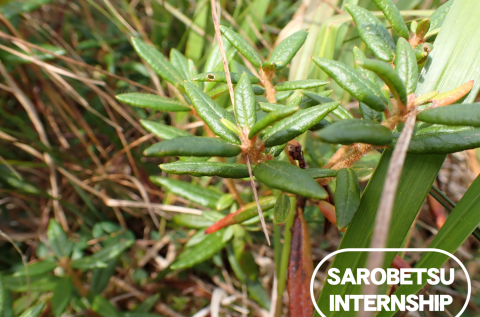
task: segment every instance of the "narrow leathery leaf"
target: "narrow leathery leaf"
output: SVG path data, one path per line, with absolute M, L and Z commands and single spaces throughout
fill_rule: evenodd
M 339 84 L 344 89 L 350 93 L 354 97 L 361 102 L 366 104 L 373 109 L 379 111 L 384 111 L 388 102 L 381 92 L 380 89 L 354 69 L 346 65 L 339 62 L 317 57 L 312 57 L 315 64 L 319 67 Z
M 326 119 L 323 119 L 308 130 L 312 131 L 316 131 L 324 128 L 330 125 L 332 123 Z
M 417 61 L 413 50 L 407 40 L 403 38 L 399 38 L 397 42 L 396 55 L 394 60 L 395 68 L 406 89 L 407 96 L 415 91 L 417 84 L 418 72 Z
M 150 180 L 156 185 L 160 187 L 163 187 L 169 191 L 174 194 L 182 197 L 202 206 L 208 207 L 214 209 L 216 208 L 216 203 L 221 196 L 218 192 L 196 185 L 182 181 L 158 176 L 150 176 Z
M 108 286 L 111 277 L 116 273 L 115 270 L 118 264 L 118 257 L 106 262 L 106 267 L 92 269 L 92 273 L 91 282 L 90 286 L 89 291 L 95 294 L 101 294 L 104 289 Z
M 246 204 L 233 213 L 226 216 L 205 230 L 205 233 L 209 234 L 234 224 L 238 224 L 250 219 L 258 215 L 257 206 L 255 201 L 250 203 Z M 273 196 L 269 196 L 258 199 L 261 209 L 265 211 L 271 208 L 275 205 L 277 197 Z
M 480 147 L 480 128 L 464 127 L 453 131 L 423 134 L 414 136 L 411 141 L 408 149 L 408 153 L 417 154 L 448 154 L 475 148 Z
M 185 86 L 185 90 L 193 105 L 198 115 L 209 127 L 214 133 L 223 139 L 236 144 L 240 144 L 238 137 L 234 134 L 221 123 L 219 119 L 226 119 L 232 122 L 236 122 L 234 116 L 216 103 L 199 88 L 191 82 L 186 81 L 184 85 Z
M 394 53 L 395 45 L 392 37 L 382 22 L 369 11 L 363 8 L 353 5 L 346 4 L 345 7 L 352 17 L 355 23 L 361 39 L 372 51 L 378 59 L 387 62 L 391 62 L 394 57 Z
M 213 156 L 226 157 L 230 157 L 235 156 L 241 153 L 241 148 L 235 145 L 230 144 L 222 140 L 215 138 L 190 136 L 192 137 L 178 137 L 174 139 L 166 140 L 155 144 L 146 149 L 143 154 L 146 156 L 162 157 L 169 156 L 186 156 L 209 157 Z
M 301 103 L 303 98 L 301 95 L 295 97 L 286 104 L 287 107 L 296 107 L 300 106 Z
M 454 1 L 455 0 L 449 0 L 438 8 L 431 16 L 430 19 L 430 25 L 429 32 L 424 36 L 427 38 L 438 33 Z
M 221 84 L 206 93 L 212 99 L 216 99 L 225 94 L 228 93 L 228 85 L 226 84 Z
M 348 225 L 357 211 L 360 204 L 360 189 L 356 173 L 350 168 L 342 168 L 338 173 L 336 177 L 336 186 L 335 195 L 337 227 L 341 230 L 348 226 Z
M 171 220 L 176 224 L 180 226 L 184 226 L 188 228 L 198 229 L 207 227 L 213 224 L 213 221 L 210 220 L 205 218 L 204 216 L 188 214 L 175 214 L 172 218 Z
M 262 69 L 266 72 L 271 72 L 275 71 L 275 67 L 276 67 L 275 63 L 271 61 L 266 61 L 262 63 Z
M 223 35 L 242 55 L 256 67 L 260 69 L 262 62 L 260 55 L 257 52 L 255 48 L 254 48 L 241 36 L 230 28 L 224 26 L 220 26 L 220 29 Z
M 133 313 L 133 315 L 128 315 L 128 313 L 123 316 L 125 317 L 159 317 L 161 316 L 156 316 L 151 314 L 144 316 L 141 315 L 135 316 L 135 313 L 145 314 L 152 310 L 157 303 L 160 299 L 160 294 L 157 293 L 147 298 L 141 303 L 131 312 L 130 313 L 131 314 Z
M 54 219 L 50 219 L 49 224 L 47 229 L 47 233 L 48 245 L 58 258 L 69 257 L 71 253 L 73 246 L 73 242 L 69 241 L 67 235 L 61 226 Z
M 310 89 L 320 87 L 329 84 L 329 83 L 330 82 L 321 80 L 315 79 L 308 79 L 304 80 L 301 80 L 282 82 L 274 86 L 277 91 L 285 91 L 301 89 Z
M 30 308 L 22 314 L 21 313 L 20 317 L 36 317 L 40 316 L 41 313 L 45 304 L 46 303 L 40 303 Z
M 471 126 L 480 127 L 480 103 L 475 103 L 473 104 L 455 104 L 447 106 L 437 108 L 427 109 L 417 114 L 417 120 L 430 123 L 440 124 L 454 126 Z
M 330 98 L 328 98 L 328 96 L 322 93 L 316 93 L 308 91 L 303 91 L 302 94 L 307 97 L 316 102 L 320 104 L 327 103 L 335 101 L 334 100 Z
M 106 262 L 107 262 L 119 256 L 131 246 L 134 244 L 134 240 L 127 240 L 114 244 L 99 251 L 90 256 L 86 256 L 78 259 L 73 260 L 71 263 L 72 268 L 83 270 L 87 270 L 99 267 L 106 267 Z
M 453 90 L 436 95 L 436 96 L 428 101 L 432 102 L 434 107 L 439 107 L 449 105 L 454 103 L 462 98 L 470 92 L 474 85 L 474 79 L 463 84 L 457 88 Z
M 225 244 L 222 240 L 223 235 L 225 230 L 220 230 L 206 236 L 202 241 L 194 246 L 183 251 L 175 260 L 170 267 L 173 270 L 177 270 L 182 269 L 189 268 L 195 265 L 211 258 L 215 254 L 224 248 Z
M 310 169 L 306 169 L 306 171 L 312 178 L 316 179 L 320 178 L 335 177 L 337 176 L 338 171 L 333 169 L 319 168 L 308 168 Z
M 279 111 L 285 108 L 286 108 L 286 106 L 281 104 L 276 104 L 261 102 L 258 103 L 258 104 L 261 110 L 265 112 L 268 112 Z
M 234 197 L 230 194 L 225 194 L 220 197 L 216 204 L 216 210 L 218 210 L 218 211 L 226 209 L 230 207 L 235 201 Z M 247 172 L 248 174 L 248 171 Z
M 291 316 L 313 316 L 314 311 L 310 293 L 310 282 L 313 271 L 313 264 L 310 238 L 307 224 L 303 216 L 303 210 L 297 210 L 296 215 L 292 229 L 291 251 L 289 257 L 287 289 L 290 298 L 289 305 L 289 309 Z
M 178 101 L 172 99 L 159 96 L 151 94 L 135 93 L 128 93 L 122 94 L 116 96 L 117 99 L 123 102 L 133 106 L 152 109 L 152 110 L 161 111 L 175 112 L 184 111 L 190 111 L 193 109 L 190 107 L 185 105 Z
M 480 207 L 480 197 L 478 194 L 480 190 L 480 179 L 478 176 L 448 217 L 445 223 L 438 232 L 428 247 L 444 250 L 452 254 L 456 252 L 470 235 L 477 227 L 480 222 L 480 214 L 477 212 Z M 432 268 L 441 269 L 444 264 L 451 258 L 447 255 L 436 252 L 424 252 L 414 267 L 428 269 Z M 393 293 L 398 296 L 418 293 L 427 283 L 427 278 L 424 277 L 420 278 L 415 272 L 412 276 L 412 278 L 423 282 L 419 283 L 413 283 L 413 285 L 402 285 Z M 392 310 L 391 312 L 382 311 L 377 316 L 384 317 L 393 316 L 396 312 Z
M 181 87 L 183 86 L 183 77 L 179 71 L 169 62 L 167 60 L 164 55 L 153 47 L 149 45 L 143 41 L 137 38 L 132 38 L 132 44 L 134 48 L 141 58 L 147 62 L 156 72 L 159 75 L 167 81 L 176 86 Z
M 344 106 L 340 105 L 338 105 L 338 107 L 332 111 L 333 116 L 334 115 L 341 120 L 350 119 L 354 118 L 353 117 L 353 116 Z
M 420 38 L 418 39 L 423 39 L 427 33 L 430 28 L 430 20 L 429 18 L 425 18 L 419 22 L 415 31 L 415 37 Z
M 406 88 L 404 84 L 397 71 L 388 63 L 380 61 L 368 59 L 363 60 L 355 62 L 365 68 L 375 72 L 388 86 L 393 95 L 397 98 L 405 105 L 407 104 L 407 95 Z
M 480 61 L 477 55 L 472 53 L 480 50 L 480 43 L 474 40 L 480 27 L 480 21 L 477 14 L 480 10 L 480 2 L 464 0 L 455 0 L 450 12 L 446 18 L 444 26 L 435 41 L 435 48 L 432 52 L 428 68 L 424 68 L 422 76 L 423 80 L 419 81 L 415 95 L 421 95 L 434 90 L 445 91 L 453 89 L 468 80 L 479 78 Z M 406 158 L 396 197 L 387 243 L 387 248 L 398 248 L 402 246 L 419 211 L 445 159 L 446 155 L 420 155 L 408 154 Z M 360 207 L 341 241 L 340 248 L 368 248 L 381 194 L 385 183 L 385 177 L 392 155 L 392 150 L 385 150 L 362 196 Z M 362 294 L 362 286 L 325 284 L 318 302 L 321 311 L 329 311 L 329 296 L 335 294 Z M 366 260 L 368 253 L 357 253 L 345 252 L 336 256 L 331 266 L 343 272 L 347 269 L 355 269 L 365 267 Z M 331 312 L 328 317 L 352 317 L 358 314 L 351 309 L 350 312 Z M 389 267 L 396 253 L 387 251 L 383 269 Z M 473 102 L 480 86 L 476 85 L 471 93 L 466 97 L 465 102 L 469 103 Z M 391 317 L 396 312 L 386 312 Z
M 248 137 L 251 138 L 258 133 L 270 125 L 291 115 L 295 113 L 299 108 L 300 107 L 294 107 L 282 106 L 282 108 L 278 110 L 269 113 L 255 124 L 251 129 Z
M 258 279 L 254 281 L 248 280 L 247 281 L 247 291 L 250 298 L 251 298 L 258 303 L 265 309 L 269 309 L 271 306 L 271 302 L 268 294 L 260 281 L 259 282 Z
M 170 62 L 178 71 L 182 76 L 182 79 L 185 80 L 189 78 L 191 78 L 188 64 L 188 60 L 181 52 L 174 48 L 169 51 L 170 52 L 169 56 Z
M 191 79 L 192 81 L 201 82 L 208 82 L 227 83 L 227 80 L 225 72 L 219 71 L 214 71 L 216 72 L 211 72 L 198 74 L 198 75 Z M 237 84 L 238 83 L 240 79 L 242 74 L 238 73 L 234 73 L 230 72 L 230 77 L 233 84 Z M 254 76 L 250 75 L 247 74 L 248 77 L 253 84 L 258 84 L 260 81 L 260 79 Z
M 391 131 L 386 127 L 376 122 L 372 121 L 356 119 L 347 119 L 338 121 L 327 127 L 317 132 L 317 136 L 323 141 L 328 143 L 349 145 L 355 143 L 363 143 L 375 145 L 386 145 L 392 143 L 393 136 Z
M 408 39 L 409 37 L 409 31 L 398 9 L 395 4 L 392 0 L 373 0 L 377 7 L 382 11 L 394 30 L 403 38 Z
M 95 295 L 95 296 L 91 302 L 91 310 L 92 310 L 97 314 L 102 317 L 120 317 L 119 313 L 116 310 L 112 304 L 107 299 L 100 295 Z
M 362 118 L 366 120 L 369 120 L 381 123 L 383 121 L 383 117 L 381 112 L 376 111 L 364 104 L 365 103 L 360 102 L 359 105 L 359 109 L 361 113 Z
M 331 204 L 325 201 L 320 201 L 317 205 L 319 208 L 324 217 L 335 226 L 337 225 L 336 214 L 336 207 Z
M 301 30 L 284 39 L 284 40 L 277 45 L 270 56 L 268 62 L 274 63 L 276 71 L 283 69 L 291 60 L 293 58 L 304 43 L 308 34 L 306 30 Z
M 410 29 L 411 32 L 414 33 L 416 32 L 416 29 L 418 25 L 418 22 L 415 20 L 411 22 Z
M 295 194 L 305 197 L 316 199 L 325 199 L 328 195 L 324 189 L 305 171 L 288 163 L 280 161 L 266 161 L 268 162 L 256 164 L 253 173 L 257 180 L 272 188 L 283 190 Z
M 294 92 L 295 91 L 281 91 L 276 93 L 275 96 L 277 102 L 282 101 L 290 97 Z
M 332 102 L 313 107 L 299 110 L 292 115 L 282 120 L 277 122 L 265 133 L 264 138 L 265 140 L 271 136 L 286 129 L 294 130 L 298 131 L 302 130 L 305 131 L 317 123 L 322 119 L 330 112 L 338 106 L 340 102 Z
M 377 77 L 375 73 L 369 70 L 364 68 L 360 65 L 355 62 L 360 61 L 366 60 L 366 56 L 363 51 L 362 51 L 357 47 L 355 46 L 352 51 L 353 55 L 354 63 L 354 69 L 361 73 L 366 79 L 370 80 L 373 84 L 377 85 Z
M 256 121 L 256 99 L 253 91 L 251 85 L 251 83 L 247 74 L 243 73 L 241 76 L 235 89 L 234 97 L 235 101 L 235 112 L 237 121 L 241 128 L 246 128 L 250 129 L 255 125 Z
M 264 95 L 266 91 L 264 87 L 261 86 L 256 84 L 252 84 L 252 88 L 255 95 Z
M 45 274 L 53 270 L 58 266 L 55 262 L 47 260 L 43 260 L 45 261 L 42 261 L 27 265 L 27 269 L 23 266 L 19 269 L 13 274 L 13 277 L 27 276 L 32 276 Z M 28 269 L 28 273 L 27 275 L 27 271 Z
M 429 103 L 429 99 L 430 100 L 439 94 L 439 92 L 437 91 L 431 91 L 415 98 L 415 106 L 424 105 L 422 104 Z
M 186 78 L 192 78 L 198 75 L 198 70 L 194 62 L 190 59 L 188 59 L 188 77 Z M 199 83 L 196 83 L 197 86 L 201 88 L 203 84 Z
M 291 208 L 290 199 L 287 195 L 283 194 L 282 194 L 280 195 L 279 195 L 275 204 L 273 213 L 274 217 L 274 222 L 278 225 L 282 224 L 286 221 Z
M 215 162 L 187 162 L 177 161 L 177 162 L 162 164 L 159 167 L 164 171 L 168 173 L 181 175 L 186 174 L 199 177 L 202 176 L 217 176 L 225 178 L 248 178 L 249 176 L 247 166 L 244 164 L 229 163 Z
M 61 316 L 64 312 L 71 298 L 73 291 L 73 285 L 72 280 L 69 276 L 61 278 L 53 292 L 53 295 L 51 300 L 52 310 L 53 316 L 57 317 Z
M 305 132 L 311 128 L 325 117 L 336 108 L 338 107 L 339 103 L 337 102 L 333 102 L 297 111 L 294 115 L 293 115 L 273 125 L 271 130 L 268 131 L 264 137 L 264 142 L 266 147 L 270 147 L 284 144 Z
M 243 133 L 242 132 L 238 126 L 234 123 L 226 119 L 220 119 L 221 123 L 228 129 L 235 134 L 239 136 Z
M 286 145 L 287 144 L 283 144 L 281 145 L 280 145 L 269 148 L 268 153 L 275 157 L 279 156 L 283 151 Z
M 167 140 L 168 139 L 172 139 L 178 137 L 192 136 L 186 131 L 177 128 L 172 126 L 170 126 L 156 122 L 147 120 L 140 120 L 141 125 L 149 132 L 152 133 L 159 138 Z

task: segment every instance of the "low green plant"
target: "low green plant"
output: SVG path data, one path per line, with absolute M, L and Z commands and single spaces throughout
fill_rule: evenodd
M 418 123 L 406 152 L 423 155 L 451 153 L 479 147 L 480 104 L 458 104 L 474 87 L 473 79 L 450 91 L 428 91 L 416 94 L 419 75 L 428 63 L 432 45 L 453 2 L 442 5 L 431 17 L 410 25 L 410 30 L 392 1 L 374 1 L 392 26 L 392 32 L 370 11 L 355 5 L 344 5 L 355 24 L 360 38 L 377 59 L 370 59 L 357 47 L 353 48 L 354 68 L 341 62 L 319 57 L 312 57 L 313 63 L 358 101 L 362 119 L 356 118 L 338 102 L 328 97 L 331 92 L 323 90 L 330 82 L 317 79 L 283 81 L 281 73 L 305 42 L 309 31 L 301 30 L 292 34 L 279 43 L 266 60 L 240 35 L 226 26 L 220 26 L 228 59 L 226 68 L 221 64 L 218 46 L 207 58 L 203 73 L 197 75 L 197 66 L 177 51 L 172 51 L 169 62 L 160 52 L 137 38 L 131 39 L 136 51 L 158 74 L 178 90 L 180 101 L 149 95 L 135 93 L 118 95 L 118 99 L 133 105 L 164 111 L 188 112 L 203 123 L 203 129 L 190 135 L 172 126 L 143 120 L 141 125 L 163 140 L 145 150 L 144 155 L 156 157 L 179 157 L 178 161 L 160 164 L 160 169 L 169 174 L 198 176 L 200 185 L 206 177 L 222 177 L 230 193 L 220 193 L 217 188 L 211 189 L 166 176 L 150 176 L 152 182 L 174 194 L 214 211 L 203 211 L 201 215 L 174 215 L 173 222 L 199 230 L 171 266 L 172 270 L 186 269 L 210 258 L 225 247 L 230 255 L 228 259 L 238 279 L 247 285 L 248 291 L 258 290 L 257 267 L 248 250 L 249 230 L 257 230 L 252 225 L 266 218 L 280 224 L 287 222 L 286 231 L 292 227 L 292 242 L 290 252 L 288 284 L 291 316 L 306 316 L 314 314 L 308 299 L 299 305 L 297 299 L 310 298 L 308 287 L 312 270 L 311 251 L 303 215 L 307 200 L 309 205 L 319 205 L 321 211 L 341 229 L 348 227 L 362 203 L 357 174 L 351 167 L 370 151 L 388 151 L 394 149 L 406 118 L 416 115 Z M 316 148 L 308 145 L 309 138 L 317 145 L 330 142 L 336 151 L 326 163 L 320 163 L 309 150 Z M 254 197 L 247 204 L 237 191 L 234 179 L 248 179 L 252 181 Z M 255 297 L 266 308 L 270 306 L 263 291 Z M 294 280 L 296 265 L 306 277 Z M 278 260 L 279 274 L 286 269 L 285 262 Z M 232 87 L 231 102 L 221 96 L 228 93 Z M 254 179 L 262 184 L 258 197 Z M 335 186 L 334 198 L 329 187 L 333 179 Z M 336 201 L 333 218 L 329 203 Z M 267 228 L 263 225 L 267 241 L 270 237 Z M 234 57 L 238 51 L 244 63 Z M 316 168 L 309 168 L 307 161 L 311 161 Z M 280 249 L 278 238 L 274 247 Z

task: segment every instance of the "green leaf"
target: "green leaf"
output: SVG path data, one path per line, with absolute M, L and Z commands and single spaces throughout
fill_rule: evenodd
M 247 127 L 249 129 L 255 125 L 256 121 L 256 98 L 252 89 L 251 84 L 249 77 L 246 73 L 243 73 L 235 89 L 234 97 L 235 101 L 235 112 L 237 121 L 241 128 Z
M 286 106 L 281 104 L 276 104 L 261 102 L 258 103 L 258 104 L 261 110 L 265 112 L 268 112 L 279 111 L 285 108 L 286 108 Z
M 480 147 L 480 128 L 466 127 L 454 127 L 445 129 L 443 126 L 435 126 L 428 129 L 422 130 L 412 138 L 408 149 L 408 153 L 417 154 L 447 154 Z M 394 142 L 391 147 L 395 146 L 396 140 Z
M 151 146 L 144 151 L 145 156 L 165 157 L 166 156 L 190 156 L 209 157 L 213 156 L 228 157 L 235 156 L 241 153 L 241 148 L 235 145 L 230 144 L 220 139 L 207 137 L 196 137 L 192 136 L 190 137 L 178 137 L 174 139 L 162 141 Z
M 290 199 L 287 195 L 283 194 L 279 195 L 275 204 L 273 214 L 275 223 L 278 225 L 285 223 L 286 221 L 291 208 Z
M 216 135 L 226 140 L 236 144 L 240 144 L 238 137 L 225 127 L 220 121 L 220 119 L 226 119 L 232 122 L 236 121 L 232 113 L 227 112 L 224 108 L 221 107 L 200 89 L 191 82 L 186 81 L 184 85 L 185 86 L 185 90 L 193 105 L 198 115 L 209 127 Z
M 73 291 L 73 286 L 72 279 L 68 276 L 61 279 L 57 284 L 53 292 L 53 295 L 51 301 L 52 311 L 54 316 L 57 317 L 61 316 L 64 312 L 71 298 Z
M 97 268 L 93 269 L 90 287 L 90 292 L 96 294 L 101 294 L 106 287 L 109 283 L 111 277 L 116 273 L 115 269 L 118 263 L 118 258 L 105 262 L 107 267 Z
M 257 53 L 256 49 L 251 46 L 244 38 L 235 32 L 230 28 L 226 27 L 222 25 L 220 29 L 225 38 L 249 61 L 256 67 L 260 68 L 262 63 L 260 55 Z
M 238 136 L 241 136 L 242 134 L 242 132 L 238 126 L 234 123 L 226 119 L 220 119 L 220 122 L 229 130 Z
M 220 71 L 216 71 L 214 72 L 202 73 L 192 78 L 192 81 L 201 82 L 208 82 L 227 83 L 227 78 L 225 72 Z M 242 75 L 243 74 L 230 72 L 230 77 L 233 84 L 237 84 L 240 80 L 240 79 Z M 248 78 L 249 78 L 251 83 L 256 84 L 260 83 L 260 79 L 252 75 L 247 74 Z
M 69 257 L 73 248 L 73 242 L 69 241 L 67 235 L 63 229 L 54 219 L 50 219 L 47 231 L 47 237 L 49 246 L 53 251 L 58 258 Z
M 480 223 L 480 214 L 478 211 L 480 208 L 480 177 L 477 177 L 459 202 L 448 217 L 445 223 L 438 232 L 430 244 L 428 248 L 435 248 L 444 250 L 450 253 L 454 254 L 477 227 Z M 448 255 L 436 252 L 424 252 L 414 267 L 427 269 L 434 268 L 440 269 L 450 258 Z M 393 294 L 398 296 L 418 293 L 427 283 L 427 278 L 423 277 L 421 284 L 414 283 L 413 285 L 401 285 Z M 378 317 L 387 317 L 395 315 L 395 311 L 387 312 L 383 311 L 378 314 Z M 411 278 L 415 280 L 419 277 L 414 273 Z
M 213 221 L 206 219 L 204 216 L 188 214 L 176 214 L 172 217 L 172 221 L 176 224 L 180 226 L 184 226 L 188 228 L 199 229 L 208 227 L 212 225 Z
M 266 91 L 265 88 L 259 85 L 253 84 L 252 87 L 253 90 L 255 95 L 259 95 L 263 96 L 264 95 Z
M 196 185 L 192 184 L 182 181 L 166 178 L 158 176 L 150 176 L 150 180 L 156 185 L 161 187 L 165 187 L 169 191 L 176 195 L 180 196 L 202 206 L 208 207 L 214 209 L 216 208 L 216 203 L 221 196 L 218 192 Z
M 283 106 L 279 110 L 273 111 L 268 114 L 256 123 L 251 129 L 248 137 L 251 138 L 255 135 L 260 132 L 268 126 L 295 113 L 299 108 L 300 107 L 291 107 Z M 273 104 L 269 104 L 267 105 L 271 105 Z
M 386 127 L 374 121 L 355 119 L 347 119 L 338 121 L 316 133 L 318 138 L 328 143 L 349 145 L 355 143 L 363 143 L 375 145 L 386 145 L 392 142 L 393 136 L 391 131 Z
M 344 89 L 359 101 L 364 103 L 373 109 L 379 111 L 384 111 L 388 102 L 377 86 L 367 79 L 362 76 L 358 71 L 346 65 L 339 62 L 317 57 L 313 57 L 313 62 L 332 78 Z
M 454 104 L 446 106 L 428 109 L 424 110 L 417 114 L 417 120 L 430 123 L 447 125 L 456 126 L 471 126 L 480 127 L 480 103 L 475 103 L 473 104 Z
M 480 50 L 480 42 L 475 41 L 480 24 L 477 13 L 480 9 L 480 1 L 456 0 L 455 1 L 442 29 L 435 41 L 436 48 L 431 55 L 431 64 L 425 69 L 416 91 L 416 95 L 422 95 L 431 91 L 449 91 L 470 80 L 479 80 L 480 61 L 475 53 Z M 401 175 L 389 230 L 389 235 L 386 247 L 391 248 L 397 248 L 401 247 L 445 159 L 446 155 L 420 155 L 408 154 Z M 383 187 L 392 151 L 385 150 L 366 189 L 362 195 L 360 207 L 341 241 L 340 248 L 368 248 Z M 367 253 L 351 253 L 337 254 L 331 266 L 337 268 L 343 273 L 346 269 L 364 268 L 366 264 Z M 324 285 L 318 304 L 322 311 L 329 311 L 329 296 L 333 294 L 362 294 L 361 286 L 356 286 L 350 285 Z M 328 317 L 352 317 L 358 314 L 352 310 L 348 312 L 330 312 Z M 385 269 L 390 266 L 395 256 L 395 252 L 388 252 L 383 267 Z M 479 86 L 477 84 L 466 99 L 465 103 L 471 103 L 477 94 Z
M 310 169 L 306 169 L 306 171 L 311 177 L 315 179 L 319 178 L 336 177 L 338 172 L 337 170 L 321 168 L 308 168 Z
M 400 37 L 397 42 L 396 55 L 394 60 L 395 68 L 405 87 L 407 96 L 414 93 L 417 85 L 418 71 L 417 62 L 414 51 L 408 41 Z
M 194 246 L 183 251 L 175 260 L 170 267 L 173 270 L 177 270 L 182 269 L 189 268 L 197 264 L 209 259 L 215 254 L 224 248 L 225 244 L 222 240 L 223 235 L 225 230 L 223 229 L 208 235 L 204 240 Z
M 352 17 L 355 23 L 361 39 L 372 51 L 378 59 L 387 62 L 393 61 L 394 55 L 395 44 L 392 37 L 382 22 L 369 11 L 365 9 L 355 5 L 346 4 L 345 7 Z
M 187 79 L 191 78 L 189 69 L 188 60 L 181 52 L 174 48 L 170 50 L 170 52 L 169 56 L 170 62 L 178 72 L 182 75 L 182 79 Z
M 93 299 L 91 305 L 91 309 L 99 315 L 103 317 L 119 317 L 118 313 L 110 302 L 106 299 L 100 295 L 96 295 Z
M 388 63 L 380 61 L 368 59 L 363 60 L 355 62 L 359 65 L 376 73 L 387 85 L 392 93 L 395 97 L 400 99 L 403 105 L 407 105 L 407 94 L 406 89 L 397 71 Z
M 430 43 L 423 43 L 415 47 L 414 52 L 417 63 L 419 65 L 426 61 L 426 59 L 429 53 L 433 49 L 433 45 Z
M 186 111 L 191 111 L 192 109 L 178 101 L 172 99 L 159 96 L 151 94 L 135 93 L 128 93 L 122 94 L 116 96 L 117 99 L 123 102 L 133 106 L 152 109 L 152 110 L 161 111 L 175 112 Z
M 257 164 L 253 171 L 255 177 L 259 181 L 272 188 L 283 190 L 295 194 L 314 199 L 325 199 L 328 195 L 324 189 L 305 171 L 296 166 L 280 161 L 265 161 L 267 162 Z
M 147 313 L 151 310 L 152 310 L 155 305 L 160 299 L 160 294 L 156 293 L 145 300 L 136 307 L 133 312 L 126 313 L 129 314 L 134 314 L 130 316 L 125 316 L 125 315 L 122 317 L 143 317 L 140 315 L 135 315 L 138 314 Z M 149 317 L 149 316 L 143 316 L 145 317 Z M 151 316 L 150 317 L 154 317 L 155 316 Z
M 335 202 L 337 225 L 338 229 L 343 229 L 348 226 L 348 225 L 359 208 L 360 202 L 360 189 L 356 173 L 350 168 L 343 168 L 338 171 L 336 179 Z
M 183 87 L 183 77 L 181 73 L 171 64 L 167 60 L 164 55 L 153 47 L 149 45 L 143 41 L 137 38 L 132 38 L 132 44 L 134 48 L 141 58 L 147 62 L 157 73 L 159 75 L 167 81 L 174 85 L 178 87 Z
M 297 111 L 295 114 L 280 121 L 273 125 L 272 128 L 265 133 L 264 139 L 265 146 L 268 147 L 284 144 L 311 128 L 325 117 L 329 113 L 335 109 L 340 104 L 337 102 L 333 102 Z
M 329 84 L 329 83 L 330 82 L 321 80 L 315 79 L 308 79 L 304 80 L 301 80 L 282 82 L 274 86 L 277 91 L 285 91 L 301 89 L 308 89 L 320 87 Z
M 273 51 L 268 60 L 269 63 L 274 63 L 276 71 L 283 69 L 292 59 L 304 43 L 308 34 L 306 30 L 301 30 L 291 35 L 278 44 Z
M 184 130 L 179 129 L 175 127 L 148 120 L 140 120 L 141 125 L 149 132 L 152 133 L 159 138 L 167 140 L 179 137 L 191 137 L 191 134 Z
M 235 201 L 235 200 L 231 194 L 225 194 L 220 197 L 216 204 L 216 210 L 220 211 L 229 208 Z
M 113 259 L 117 257 L 125 251 L 134 244 L 134 240 L 127 240 L 118 243 L 114 245 L 101 249 L 103 250 L 98 251 L 92 255 L 73 260 L 71 263 L 72 267 L 77 269 L 84 270 L 92 269 L 97 267 L 102 268 L 107 266 L 106 262 Z
M 28 273 L 24 266 L 23 266 L 13 274 L 14 277 L 21 276 L 33 276 L 38 275 L 45 274 L 55 269 L 58 265 L 58 264 L 52 261 L 48 260 L 44 260 L 44 261 L 37 262 L 33 264 L 29 264 L 28 267 Z
M 221 84 L 216 87 L 209 91 L 208 91 L 207 95 L 212 99 L 214 99 L 214 100 L 227 93 L 228 93 L 228 89 L 229 89 L 227 84 Z
M 363 77 L 364 77 L 370 81 L 377 87 L 377 77 L 375 73 L 362 67 L 355 62 L 359 61 L 363 61 L 366 57 L 364 53 L 359 48 L 355 46 L 353 49 L 354 65 L 355 70 L 361 73 Z M 374 110 L 362 102 L 359 102 L 359 109 L 361 113 L 363 119 L 375 121 L 380 123 L 383 119 L 382 113 Z
M 249 176 L 247 165 L 243 164 L 230 163 L 212 162 L 187 162 L 178 161 L 176 162 L 163 164 L 159 165 L 162 170 L 168 173 L 181 175 L 186 174 L 199 177 L 202 176 L 217 176 L 225 178 L 248 178 Z
M 429 32 L 427 33 L 425 37 L 427 38 L 438 33 L 443 24 L 448 13 L 454 1 L 455 0 L 449 0 L 438 8 L 432 15 L 430 18 L 430 25 Z
M 430 27 L 430 19 L 426 18 L 422 20 L 418 23 L 418 24 L 415 31 L 415 36 L 420 39 L 423 39 L 427 33 Z
M 382 11 L 394 30 L 403 38 L 408 39 L 409 37 L 409 31 L 398 9 L 395 4 L 392 0 L 373 0 L 377 7 Z
M 40 303 L 30 308 L 21 315 L 20 317 L 36 317 L 40 316 L 41 313 L 45 304 L 46 303 Z
M 293 92 L 295 91 L 280 91 L 282 92 L 277 92 L 275 95 L 276 101 L 279 102 L 284 100 L 288 98 L 295 93 Z

